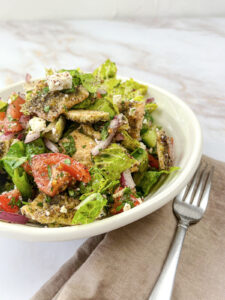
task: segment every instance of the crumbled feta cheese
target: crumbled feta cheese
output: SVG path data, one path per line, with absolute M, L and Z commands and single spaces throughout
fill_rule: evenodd
M 52 134 L 54 135 L 56 132 L 56 128 L 54 128 L 56 127 L 52 128 Z
M 153 152 L 153 148 L 151 147 L 149 150 L 150 154 L 151 153 Z
M 47 77 L 47 82 L 50 91 L 59 91 L 65 89 L 71 89 L 72 87 L 72 77 L 69 72 L 64 72 L 60 73 L 54 73 L 54 74 Z
M 145 150 L 146 149 L 146 145 L 142 142 L 140 142 L 140 147 Z
M 127 211 L 131 209 L 131 205 L 129 203 L 125 203 L 124 208 L 123 206 L 123 211 Z
M 143 124 L 148 124 L 148 120 L 146 119 L 144 119 L 143 122 Z
M 47 216 L 51 215 L 50 214 L 50 213 L 47 209 L 45 212 L 46 217 Z
M 60 208 L 60 212 L 63 213 L 67 213 L 67 210 L 65 206 L 64 205 Z
M 37 117 L 33 117 L 29 122 L 29 124 L 31 128 L 32 131 L 35 132 L 39 132 L 45 130 L 46 126 L 46 121 L 44 119 Z
M 10 103 L 11 105 L 12 101 L 9 97 L 8 102 L 9 105 Z

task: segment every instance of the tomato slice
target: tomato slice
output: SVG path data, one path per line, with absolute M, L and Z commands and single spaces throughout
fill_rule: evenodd
M 25 100 L 19 96 L 10 104 L 9 104 L 7 109 L 6 116 L 4 123 L 4 130 L 5 132 L 9 132 L 11 133 L 21 131 L 23 128 L 19 121 L 20 117 L 22 116 L 22 112 L 20 111 L 21 107 L 21 105 L 25 103 Z
M 159 162 L 158 161 L 153 155 L 149 154 L 148 155 L 149 165 L 154 168 L 159 169 Z
M 61 192 L 66 189 L 70 182 L 74 179 L 85 182 L 89 182 L 91 178 L 90 174 L 86 167 L 72 159 L 72 158 L 66 155 L 58 153 L 48 153 L 46 154 L 35 155 L 32 159 L 31 164 L 31 169 L 36 183 L 39 189 L 51 197 Z
M 29 173 L 27 174 L 32 175 L 32 169 L 30 164 L 27 160 L 26 162 L 22 164 L 22 166 L 26 173 Z
M 0 112 L 0 121 L 3 121 L 5 119 L 6 113 L 4 112 Z
M 5 112 L 0 112 L 0 129 L 1 131 L 4 127 L 4 121 L 6 114 Z
M 19 207 L 15 204 L 19 199 L 20 195 L 21 196 L 20 192 L 16 189 L 9 192 L 4 193 L 0 195 L 0 209 L 5 211 L 8 212 L 15 213 L 19 211 Z

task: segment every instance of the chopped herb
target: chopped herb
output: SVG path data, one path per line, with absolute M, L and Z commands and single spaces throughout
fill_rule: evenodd
M 42 93 L 45 94 L 47 94 L 49 91 L 49 87 L 46 87 L 42 89 Z
M 9 114 L 7 117 L 10 122 L 16 120 L 14 119 L 13 119 Z
M 36 206 L 43 207 L 43 203 L 41 202 L 40 202 L 36 204 L 38 205 Z
M 104 140 L 108 137 L 108 132 L 109 122 L 106 122 L 101 131 L 101 139 Z
M 124 204 L 119 205 L 117 208 L 116 206 L 116 211 L 118 212 L 123 208 Z
M 48 203 L 52 202 L 51 201 L 51 197 L 47 195 L 46 194 L 45 201 Z
M 11 207 L 12 208 L 16 206 L 20 208 L 22 205 L 22 204 L 21 200 L 16 200 L 15 197 L 12 197 L 9 202 L 9 204 Z
M 64 173 L 62 172 L 60 172 L 60 177 L 63 178 L 64 177 Z
M 48 164 L 47 168 L 48 170 L 48 175 L 49 179 L 51 179 L 52 173 L 51 168 Z
M 73 138 L 70 134 L 67 138 L 67 141 L 62 143 L 62 145 L 67 155 L 71 156 L 76 153 L 75 143 Z
M 86 147 L 86 145 L 84 145 L 81 147 L 85 149 Z
M 71 165 L 71 163 L 70 159 L 65 159 L 64 162 L 65 164 L 70 165 Z
M 69 111 L 68 110 L 68 108 L 64 105 L 65 112 Z
M 49 112 L 50 108 L 49 105 L 45 105 L 47 106 L 44 106 L 44 110 L 46 113 Z
M 72 197 L 75 195 L 75 191 L 73 190 L 68 190 L 69 196 Z

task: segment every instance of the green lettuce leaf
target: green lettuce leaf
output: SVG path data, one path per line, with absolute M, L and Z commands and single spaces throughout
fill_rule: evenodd
M 135 139 L 134 139 L 130 136 L 126 130 L 122 130 L 121 132 L 124 138 L 124 139 L 121 143 L 125 148 L 131 151 L 133 151 L 138 148 L 140 147 L 140 143 Z
M 15 169 L 13 173 L 12 180 L 14 184 L 15 184 L 17 188 L 21 193 L 23 197 L 23 198 L 27 198 L 31 197 L 32 191 L 32 186 L 30 185 L 28 177 L 25 171 L 20 167 L 16 169 Z
M 93 72 L 93 74 L 96 78 L 104 80 L 105 79 L 111 78 L 116 76 L 117 70 L 116 64 L 108 59 L 104 62 L 104 63 Z
M 113 143 L 107 148 L 101 151 L 100 154 L 94 157 L 95 166 L 100 169 L 103 175 L 106 179 L 115 180 L 116 180 L 120 179 L 121 173 L 126 170 L 130 168 L 134 165 L 134 164 L 139 163 L 127 153 L 126 149 L 118 145 Z
M 96 78 L 95 78 L 93 74 L 89 73 L 83 73 L 85 74 L 80 74 L 80 76 L 81 82 L 85 89 L 86 88 L 90 93 L 94 93 L 96 92 L 98 87 L 97 86 Z
M 102 173 L 98 168 L 94 167 L 92 167 L 89 171 L 91 175 L 91 181 L 87 184 L 85 184 L 81 182 L 80 186 L 80 190 L 83 195 L 81 196 L 80 200 L 83 200 L 88 195 L 92 193 L 102 193 L 100 194 L 108 193 L 112 193 L 115 186 L 119 184 L 119 180 L 113 180 L 105 179 Z
M 104 207 L 107 203 L 107 199 L 106 199 L 99 193 L 94 193 L 90 195 L 79 205 L 77 210 L 72 221 L 72 224 L 76 225 L 77 224 L 87 224 L 92 222 L 96 220 L 102 211 Z
M 27 156 L 29 160 L 30 159 L 32 155 L 36 155 L 46 153 L 46 151 L 47 151 L 44 143 L 42 138 L 38 138 L 38 139 L 27 144 L 26 144 L 25 148 L 26 156 Z
M 8 152 L 2 159 L 3 166 L 7 173 L 12 177 L 13 175 L 14 169 L 15 169 L 24 163 L 27 159 L 25 148 L 25 146 L 23 142 L 20 141 L 15 143 L 10 147 Z
M 88 109 L 90 110 L 101 111 L 108 112 L 110 116 L 111 120 L 115 115 L 116 113 L 113 106 L 110 101 L 109 101 L 105 98 L 99 98 L 101 99 L 97 99 L 94 103 L 95 104 L 90 105 Z
M 172 167 L 168 170 L 154 171 L 147 171 L 144 175 L 141 181 L 138 185 L 139 189 L 140 187 L 143 193 L 145 197 L 146 196 L 147 196 L 153 187 L 158 181 L 162 174 L 166 174 L 167 175 L 179 169 L 178 167 Z

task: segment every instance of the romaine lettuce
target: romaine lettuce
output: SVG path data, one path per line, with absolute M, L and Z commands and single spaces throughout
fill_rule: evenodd
M 117 72 L 117 68 L 115 63 L 110 61 L 108 58 L 104 63 L 93 72 L 93 75 L 97 78 L 103 80 L 110 78 L 115 77 Z
M 2 158 L 3 166 L 4 168 L 11 177 L 13 176 L 14 169 L 15 169 L 24 163 L 27 159 L 24 142 L 19 141 L 15 143 L 9 148 L 9 149 L 8 153 Z
M 168 170 L 154 171 L 147 171 L 144 175 L 142 179 L 138 185 L 139 189 L 140 187 L 143 193 L 145 197 L 146 196 L 147 196 L 151 190 L 152 188 L 157 182 L 162 174 L 166 174 L 167 175 L 179 169 L 178 167 L 172 167 Z
M 101 172 L 98 168 L 94 167 L 93 167 L 89 170 L 90 172 L 92 180 L 87 184 L 81 183 L 80 186 L 80 190 L 83 195 L 82 195 L 80 199 L 82 200 L 88 195 L 92 193 L 102 193 L 100 194 L 107 193 L 112 193 L 115 186 L 119 184 L 119 180 L 113 180 L 105 179 Z
M 28 177 L 25 171 L 20 167 L 14 170 L 12 178 L 13 182 L 16 186 L 17 188 L 21 193 L 24 198 L 28 198 L 31 196 L 32 192 L 32 188 L 29 182 L 29 181 Z
M 72 221 L 72 224 L 76 225 L 77 224 L 87 224 L 92 222 L 96 220 L 102 211 L 104 207 L 107 203 L 107 199 L 103 197 L 100 193 L 92 193 L 94 194 L 89 195 L 85 200 L 80 203 Z
M 117 144 L 113 143 L 107 148 L 101 151 L 100 154 L 94 157 L 95 166 L 100 169 L 103 175 L 106 179 L 115 180 L 116 180 L 120 179 L 121 173 L 126 170 L 130 168 L 134 165 L 138 163 L 136 160 L 127 153 L 126 149 Z
M 26 143 L 25 149 L 26 155 L 28 159 L 30 159 L 32 155 L 36 155 L 46 153 L 46 148 L 44 143 L 42 139 L 43 138 L 38 138 L 38 139 L 31 142 L 27 144 Z
M 88 107 L 89 110 L 101 111 L 108 112 L 111 119 L 115 116 L 116 113 L 112 104 L 111 103 L 111 102 L 104 98 L 99 98 L 101 99 L 97 99 L 94 103 L 95 104 L 93 104 Z

